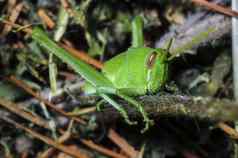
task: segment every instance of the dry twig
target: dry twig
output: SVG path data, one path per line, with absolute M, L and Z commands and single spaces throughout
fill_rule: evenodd
M 126 157 L 113 151 L 103 147 L 96 144 L 91 140 L 81 140 L 82 143 L 87 146 L 90 147 L 90 148 L 95 150 L 108 156 L 115 158 L 126 158 Z
M 231 8 L 227 8 L 217 4 L 209 2 L 205 0 L 190 0 L 193 2 L 202 6 L 208 7 L 207 8 L 215 11 L 229 16 L 233 16 L 237 17 L 238 16 L 238 12 L 237 11 L 233 11 Z
M 9 18 L 8 18 L 11 23 L 15 23 L 17 19 L 20 14 L 21 10 L 22 11 L 24 4 L 23 6 L 23 2 L 19 3 L 15 6 L 12 8 L 11 12 L 8 13 L 10 13 Z M 13 26 L 11 25 L 6 24 L 4 27 L 3 32 L 2 30 L 2 35 L 4 35 L 8 34 L 11 30 Z
M 103 65 L 104 64 L 91 57 L 85 52 L 77 50 L 74 48 L 68 46 L 64 44 L 62 44 L 60 45 L 64 48 L 74 56 L 79 59 L 82 60 L 87 63 L 90 64 L 99 69 L 102 69 Z
M 112 129 L 110 129 L 108 134 L 108 138 L 112 141 L 123 150 L 126 154 L 132 158 L 134 158 L 138 156 L 138 151 L 135 150 L 134 147 L 133 147 L 129 144 L 128 144 L 126 140 L 116 133 L 117 132 Z
M 78 149 L 76 150 L 77 149 L 72 150 L 72 148 L 70 148 L 53 140 L 50 138 L 40 134 L 34 131 L 29 128 L 25 127 L 22 125 L 18 123 L 13 120 L 3 116 L 1 116 L 0 120 L 1 119 L 13 125 L 18 128 L 22 129 L 23 130 L 32 136 L 42 141 L 47 144 L 52 146 L 59 150 L 64 152 L 76 158 L 89 158 L 88 156 L 84 154 Z
M 38 15 L 41 19 L 46 25 L 47 26 L 51 29 L 53 29 L 55 25 L 54 21 L 48 16 L 44 9 L 39 9 L 37 12 Z
M 16 104 L 13 102 L 7 100 L 1 97 L 0 98 L 0 106 L 2 106 L 12 112 L 19 116 L 20 116 L 30 121 L 39 126 L 43 127 L 47 129 L 50 129 L 50 127 L 47 121 L 42 118 L 38 116 L 35 116 L 30 113 L 25 111 L 22 108 L 21 110 L 21 105 L 17 104 Z
M 12 76 L 11 76 L 7 79 L 10 81 L 15 84 L 19 87 L 23 89 L 28 93 L 33 96 L 40 101 L 44 103 L 51 108 L 57 112 L 63 115 L 63 116 L 70 117 L 72 116 L 68 116 L 66 112 L 61 109 L 57 108 L 54 104 L 43 98 L 39 95 L 39 93 L 34 92 L 31 88 L 22 81 L 18 80 L 16 77 Z M 86 124 L 86 122 L 78 117 L 72 117 L 72 119 L 73 119 L 77 122 L 84 124 Z

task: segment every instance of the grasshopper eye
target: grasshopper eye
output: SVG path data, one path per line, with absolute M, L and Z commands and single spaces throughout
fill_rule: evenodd
M 156 52 L 152 52 L 149 56 L 146 64 L 149 69 L 151 69 L 155 63 L 155 60 L 157 56 L 157 53 Z

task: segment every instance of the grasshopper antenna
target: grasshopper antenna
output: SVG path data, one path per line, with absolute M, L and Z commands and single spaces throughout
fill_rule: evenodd
M 165 49 L 166 55 L 167 53 L 168 61 L 169 61 L 173 59 L 173 56 L 168 57 L 170 52 L 170 50 L 174 41 L 174 38 L 173 38 L 169 39 L 169 40 L 166 45 L 164 51 Z
M 171 38 L 168 42 L 168 43 L 165 49 L 168 53 L 169 52 L 171 48 L 174 41 L 174 38 Z
M 169 55 L 170 51 L 171 48 L 174 41 L 174 38 L 171 38 L 168 42 L 168 44 L 167 44 L 165 49 L 168 55 Z M 168 57 L 168 61 L 172 60 L 175 56 L 171 55 L 172 56 Z

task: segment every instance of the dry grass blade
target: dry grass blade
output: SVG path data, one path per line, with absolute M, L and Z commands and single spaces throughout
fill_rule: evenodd
M 77 116 L 87 114 L 92 113 L 96 111 L 96 107 L 94 105 L 93 107 L 89 107 L 83 108 L 75 112 L 73 112 L 75 111 L 71 112 L 66 113 L 70 116 Z

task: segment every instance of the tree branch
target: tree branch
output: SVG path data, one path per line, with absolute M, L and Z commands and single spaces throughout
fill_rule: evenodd
M 163 94 L 164 95 L 145 96 L 137 98 L 144 106 L 146 111 L 150 114 L 150 116 L 154 118 L 159 117 L 170 117 L 175 116 L 173 117 L 183 116 L 196 118 L 201 119 L 208 119 L 212 121 L 233 121 L 238 119 L 238 107 L 237 103 L 231 101 L 226 99 L 219 99 L 199 97 L 195 97 L 183 95 L 179 95 Z M 108 107 L 95 114 L 98 120 L 103 121 L 109 123 L 116 120 L 120 118 L 120 114 L 112 107 Z M 130 117 L 134 117 L 142 116 L 135 109 L 131 107 L 125 102 L 120 102 L 124 105 L 128 112 Z

